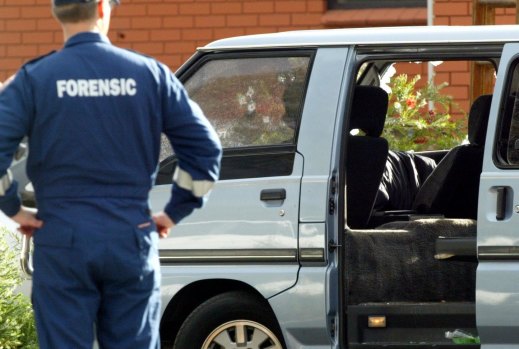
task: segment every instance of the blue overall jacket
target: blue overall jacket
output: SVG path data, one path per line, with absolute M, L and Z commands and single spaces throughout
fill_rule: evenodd
M 156 176 L 160 146 L 161 132 L 167 136 L 178 159 L 178 163 L 170 200 L 164 210 L 176 224 L 195 209 L 202 206 L 205 196 L 218 176 L 221 156 L 221 147 L 217 136 L 197 104 L 190 100 L 182 85 L 166 66 L 149 57 L 113 46 L 106 36 L 86 31 L 71 37 L 62 49 L 29 62 L 18 71 L 13 81 L 5 86 L 0 94 L 0 178 L 5 175 L 19 144 L 24 137 L 28 136 L 30 149 L 27 164 L 27 175 L 33 184 L 39 211 L 38 216 L 43 220 L 60 214 L 59 207 L 64 210 L 63 203 L 83 202 L 95 212 L 114 209 L 113 200 L 147 205 L 148 195 Z M 0 198 L 0 208 L 7 216 L 13 216 L 21 208 L 16 186 L 15 181 Z M 122 208 L 126 205 L 119 203 L 114 206 Z

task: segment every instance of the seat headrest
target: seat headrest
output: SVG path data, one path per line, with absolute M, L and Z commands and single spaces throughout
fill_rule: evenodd
M 388 105 L 388 93 L 381 88 L 374 86 L 356 86 L 353 97 L 353 103 L 351 113 L 350 126 L 350 130 L 355 129 L 359 129 L 365 132 L 367 136 L 379 137 L 383 131 Z
M 470 144 L 484 146 L 488 123 L 490 108 L 492 99 L 492 95 L 481 95 L 474 101 L 472 105 L 469 113 L 468 128 L 468 139 Z

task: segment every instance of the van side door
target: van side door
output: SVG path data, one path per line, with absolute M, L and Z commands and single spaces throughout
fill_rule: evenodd
M 476 289 L 476 313 L 478 330 L 483 349 L 498 348 L 517 348 L 519 344 L 519 254 L 519 44 L 507 44 L 504 48 L 500 63 L 490 112 L 483 166 L 480 183 L 478 213 L 478 263 Z
M 225 263 L 244 266 L 253 263 L 265 263 L 273 267 L 282 262 L 287 272 L 279 288 L 269 289 L 266 297 L 281 291 L 295 283 L 298 267 L 298 222 L 300 189 L 303 170 L 303 156 L 297 152 L 296 146 L 300 117 L 313 55 L 313 51 L 225 52 L 201 54 L 179 77 L 192 99 L 197 102 L 219 135 L 224 149 L 220 179 L 216 184 L 204 208 L 196 211 L 177 226 L 171 236 L 161 241 L 160 248 L 161 263 L 165 266 L 195 264 L 199 266 Z M 169 197 L 173 173 L 176 165 L 175 154 L 165 151 L 155 185 L 150 196 L 152 207 L 159 211 Z M 245 276 L 232 276 L 256 285 L 260 282 L 248 270 Z M 208 271 L 208 277 L 215 278 L 215 274 Z M 222 269 L 222 278 L 232 277 L 224 274 Z

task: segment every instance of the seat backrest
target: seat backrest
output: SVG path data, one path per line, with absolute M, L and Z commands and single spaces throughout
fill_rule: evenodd
M 365 135 L 348 135 L 346 162 L 347 223 L 350 228 L 362 229 L 367 226 L 372 212 L 376 196 L 388 154 L 388 142 L 380 136 L 383 130 L 388 104 L 388 95 L 382 88 L 373 86 L 357 86 L 353 95 L 353 101 L 349 123 L 349 130 L 360 129 Z
M 446 217 L 477 219 L 477 209 L 480 177 L 482 169 L 484 146 L 492 97 L 492 95 L 482 95 L 475 100 L 471 107 L 469 115 L 468 136 L 469 144 L 462 145 L 455 147 L 450 150 L 423 184 L 416 195 L 413 207 L 418 213 L 435 214 L 442 214 Z

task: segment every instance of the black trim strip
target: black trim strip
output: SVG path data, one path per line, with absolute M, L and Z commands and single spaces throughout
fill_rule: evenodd
M 295 146 L 285 147 L 279 147 L 275 146 L 270 148 L 265 148 L 249 151 L 236 151 L 230 152 L 225 150 L 222 159 L 220 176 L 220 180 L 273 177 L 276 176 L 289 176 L 292 172 L 295 159 Z M 173 174 L 177 165 L 177 157 L 174 155 L 167 158 L 160 163 L 155 185 L 159 185 L 172 184 Z M 284 151 L 290 148 L 292 152 Z
M 214 250 L 210 249 L 192 249 L 187 250 L 159 250 L 160 262 L 164 264 L 191 263 L 217 262 L 218 263 L 254 263 L 297 262 L 297 249 L 218 249 Z
M 519 260 L 519 246 L 480 246 L 478 249 L 478 260 Z

